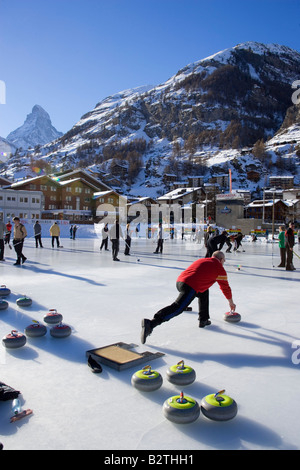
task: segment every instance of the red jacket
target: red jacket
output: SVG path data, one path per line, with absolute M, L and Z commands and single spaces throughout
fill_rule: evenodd
M 179 275 L 177 282 L 183 282 L 195 290 L 197 293 L 206 291 L 208 289 L 217 281 L 223 293 L 228 300 L 232 298 L 232 293 L 227 278 L 227 274 L 220 261 L 216 258 L 210 258 L 203 258 L 198 260 L 193 263 Z

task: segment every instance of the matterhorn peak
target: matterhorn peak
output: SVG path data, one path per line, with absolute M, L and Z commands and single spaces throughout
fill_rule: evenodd
M 11 133 L 7 137 L 7 141 L 18 148 L 28 149 L 30 147 L 34 147 L 37 145 L 44 145 L 62 136 L 62 133 L 56 130 L 52 125 L 51 120 L 49 115 L 41 106 L 37 104 L 33 106 L 31 113 L 27 115 L 26 119 L 23 125 Z

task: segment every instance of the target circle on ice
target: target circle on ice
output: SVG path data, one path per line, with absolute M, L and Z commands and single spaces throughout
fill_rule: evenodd
M 26 337 L 24 334 L 20 333 L 16 330 L 12 330 L 10 334 L 8 334 L 2 338 L 2 342 L 5 347 L 9 349 L 13 349 L 21 347 L 25 345 L 26 343 Z
M 197 420 L 200 414 L 200 406 L 196 400 L 188 396 L 184 396 L 183 392 L 181 392 L 180 395 L 173 396 L 166 400 L 163 405 L 163 413 L 166 418 L 171 421 L 178 424 L 182 424 L 191 423 Z
M 182 360 L 177 363 L 177 364 L 170 367 L 167 371 L 167 380 L 172 383 L 176 385 L 187 385 L 192 383 L 195 381 L 196 375 L 195 371 L 192 367 L 185 365 L 184 361 Z
M 60 323 L 60 324 L 53 326 L 50 330 L 50 335 L 54 337 L 61 338 L 67 337 L 71 335 L 71 327 L 68 325 Z
M 4 285 L 1 285 L 0 288 L 0 297 L 4 297 L 8 296 L 11 292 L 11 290 Z
M 31 324 L 25 328 L 25 332 L 26 336 L 31 337 L 40 337 L 45 335 L 47 331 L 47 329 L 45 325 L 38 323 L 40 322 L 33 321 L 35 322 Z
M 56 324 L 61 323 L 63 319 L 63 315 L 59 313 L 58 313 L 56 309 L 50 309 L 48 313 L 43 317 L 44 321 L 48 324 Z
M 160 373 L 154 370 L 152 370 L 151 366 L 147 365 L 142 369 L 136 372 L 132 375 L 131 382 L 134 387 L 141 391 L 152 391 L 156 390 L 161 387 L 163 381 L 162 377 Z
M 22 307 L 26 307 L 31 306 L 32 302 L 32 299 L 26 296 L 25 296 L 18 298 L 16 301 L 17 305 Z
M 234 322 L 232 323 L 239 322 L 241 319 L 241 315 L 239 313 L 232 311 L 228 312 L 226 312 L 223 318 L 224 318 L 225 321 L 230 322 Z
M 201 402 L 201 410 L 204 415 L 208 418 L 215 421 L 226 421 L 232 419 L 236 416 L 237 412 L 237 404 L 234 399 L 224 394 L 225 390 L 222 390 L 216 393 L 208 395 L 203 398 Z

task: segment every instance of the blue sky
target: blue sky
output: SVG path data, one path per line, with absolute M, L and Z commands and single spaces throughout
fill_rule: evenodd
M 156 85 L 165 81 L 185 65 L 242 42 L 252 41 L 283 44 L 300 51 L 300 0 L 222 0 L 4 0 L 0 0 L 0 48 L 1 56 L 0 79 L 6 86 L 6 103 L 0 105 L 0 136 L 4 137 L 21 125 L 35 104 L 41 105 L 50 115 L 53 125 L 62 132 L 69 130 L 83 114 L 93 109 L 98 102 L 110 95 L 126 89 L 149 84 Z

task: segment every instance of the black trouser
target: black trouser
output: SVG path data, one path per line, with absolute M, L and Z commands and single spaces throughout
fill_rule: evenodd
M 287 247 L 286 248 L 286 269 L 293 269 L 293 252 L 290 248 L 289 246 Z
M 131 238 L 129 237 L 127 237 L 125 241 L 125 249 L 124 253 L 125 255 L 129 255 L 131 243 Z
M 52 247 L 54 247 L 54 240 L 56 240 L 57 247 L 58 247 L 60 246 L 59 241 L 59 236 L 52 236 Z
M 171 304 L 158 311 L 154 316 L 153 326 L 157 326 L 164 322 L 168 321 L 172 318 L 182 313 L 186 308 L 194 299 L 196 297 L 198 297 L 199 313 L 199 321 L 207 320 L 209 317 L 209 292 L 207 289 L 205 292 L 197 294 L 196 291 L 186 284 L 182 282 L 177 282 L 176 285 L 179 294 L 176 300 Z
M 101 251 L 104 245 L 105 250 L 109 249 L 108 248 L 108 237 L 104 238 L 103 237 L 102 242 L 100 248 Z
M 24 241 L 25 240 L 15 239 L 13 241 L 14 248 L 16 252 L 17 256 L 17 263 L 20 264 L 21 260 L 22 258 L 22 260 L 26 259 L 22 252 Z
M 218 244 L 213 242 L 208 241 L 207 246 L 207 251 L 205 257 L 206 258 L 207 258 L 211 257 L 214 252 L 218 250 Z
M 286 263 L 286 249 L 284 248 L 280 248 L 280 251 L 281 261 L 279 266 L 281 267 L 285 267 Z
M 0 239 L 0 260 L 3 260 L 4 258 L 4 240 L 2 239 Z
M 111 240 L 112 244 L 112 258 L 115 259 L 117 258 L 119 251 L 119 239 L 113 239 Z
M 232 243 L 230 242 L 226 243 L 228 244 L 228 248 L 227 248 L 226 252 L 230 252 L 230 251 L 232 247 Z
M 36 246 L 37 248 L 39 244 L 41 248 L 42 247 L 41 236 L 41 234 L 37 234 L 39 235 L 35 235 Z
M 158 239 L 157 246 L 155 252 L 158 253 L 160 251 L 161 254 L 163 250 L 163 245 L 164 241 L 163 239 Z

